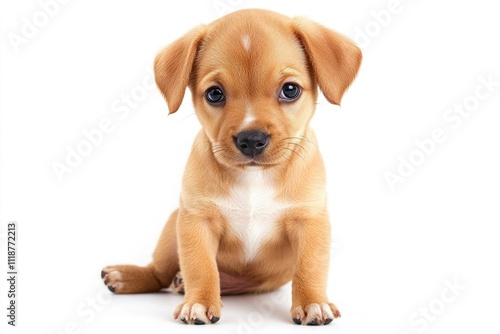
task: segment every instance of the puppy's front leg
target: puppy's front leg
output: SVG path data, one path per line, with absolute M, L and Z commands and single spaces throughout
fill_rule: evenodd
M 198 207 L 190 210 L 180 209 L 177 231 L 180 265 L 185 284 L 185 301 L 177 307 L 174 313 L 174 318 L 189 324 L 205 324 L 217 322 L 220 318 L 222 304 L 220 297 L 220 285 L 216 257 L 220 236 L 218 228 L 217 218 L 200 212 L 204 211 Z
M 325 213 L 317 216 L 296 216 L 291 219 L 290 227 L 290 235 L 292 243 L 296 248 L 296 269 L 292 283 L 292 304 L 291 313 L 293 321 L 297 324 L 318 325 L 329 324 L 335 318 L 340 317 L 340 312 L 334 304 L 329 302 L 326 293 L 327 277 L 328 273 L 330 249 L 330 227 L 326 211 Z

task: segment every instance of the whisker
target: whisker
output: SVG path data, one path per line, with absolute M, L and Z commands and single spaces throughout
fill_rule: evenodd
M 298 153 L 294 150 L 286 147 L 283 148 L 286 149 L 294 153 L 298 156 L 303 160 L 305 159 Z
M 289 142 L 287 142 L 288 144 L 295 145 L 299 147 L 305 151 L 307 150 L 301 145 L 297 143 Z
M 224 150 L 226 149 L 222 146 L 217 146 L 219 147 L 215 147 L 211 150 L 216 151 L 220 150 Z
M 182 122 L 186 120 L 188 118 L 194 115 L 196 115 L 196 113 L 191 113 L 193 114 L 190 114 L 184 117 L 181 121 Z
M 316 146 L 316 147 L 320 147 L 318 145 L 306 137 L 289 137 L 282 139 L 284 140 L 295 139 L 303 141 Z

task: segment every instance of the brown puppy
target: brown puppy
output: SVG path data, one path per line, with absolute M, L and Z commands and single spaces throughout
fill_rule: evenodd
M 174 317 L 191 324 L 215 323 L 221 316 L 221 294 L 249 293 L 271 291 L 292 280 L 292 318 L 295 323 L 313 325 L 327 324 L 341 315 L 335 305 L 329 302 L 326 292 L 330 247 L 330 228 L 327 211 L 324 167 L 314 134 L 308 125 L 315 109 L 318 85 L 330 103 L 339 104 L 343 94 L 356 75 L 361 61 L 361 51 L 348 38 L 306 19 L 292 19 L 266 10 L 242 10 L 190 31 L 161 52 L 155 60 L 156 83 L 167 101 L 170 113 L 176 112 L 182 102 L 186 87 L 190 87 L 197 115 L 203 127 L 195 140 L 184 175 L 179 207 L 168 220 L 153 256 L 153 262 L 145 267 L 122 265 L 105 267 L 102 273 L 105 283 L 114 293 L 137 293 L 157 291 L 169 287 L 176 274 L 181 270 L 185 285 L 185 301 L 174 311 Z

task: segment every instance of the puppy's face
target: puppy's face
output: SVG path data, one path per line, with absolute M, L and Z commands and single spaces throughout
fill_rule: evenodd
M 207 26 L 193 30 L 160 53 L 155 62 L 156 80 L 169 105 L 170 112 L 175 112 L 181 103 L 185 88 L 189 85 L 197 115 L 211 144 L 211 148 L 216 159 L 226 166 L 241 168 L 252 166 L 270 167 L 282 163 L 295 155 L 302 155 L 304 148 L 304 134 L 314 110 L 319 85 L 330 102 L 338 104 L 343 93 L 353 79 L 358 69 L 361 58 L 359 50 L 350 41 L 334 32 L 307 20 L 294 20 L 275 13 L 261 10 L 243 10 L 224 17 Z
M 194 67 L 191 86 L 194 104 L 199 118 L 212 145 L 214 155 L 221 163 L 231 166 L 272 166 L 287 160 L 294 151 L 301 154 L 299 143 L 313 112 L 317 93 L 316 84 L 309 71 L 306 55 L 300 43 L 292 31 L 252 25 L 232 25 L 221 34 L 216 30 L 206 35 L 206 39 L 200 46 Z

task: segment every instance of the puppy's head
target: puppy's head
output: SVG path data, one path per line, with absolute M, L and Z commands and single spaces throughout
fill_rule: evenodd
M 155 61 L 155 76 L 157 84 L 167 102 L 170 114 L 176 112 L 181 104 L 186 87 L 190 87 L 197 115 L 210 142 L 216 159 L 226 166 L 241 168 L 249 166 L 260 166 L 265 168 L 279 164 L 289 159 L 302 148 L 301 142 L 308 139 L 303 137 L 315 108 L 318 85 L 329 102 L 339 104 L 343 94 L 356 75 L 361 61 L 361 52 L 350 40 L 335 32 L 306 19 L 292 19 L 273 12 L 262 10 L 242 10 L 224 17 L 206 26 L 195 28 L 159 53 Z

